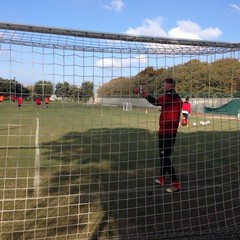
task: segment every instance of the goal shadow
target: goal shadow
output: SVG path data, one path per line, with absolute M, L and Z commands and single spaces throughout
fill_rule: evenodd
M 154 178 L 159 170 L 159 162 L 155 134 L 142 129 L 115 128 L 117 129 L 92 129 L 83 133 L 71 132 L 63 136 L 59 141 L 43 144 L 46 150 L 45 156 L 51 156 L 51 161 L 59 161 L 59 166 L 54 169 L 43 184 L 41 193 L 52 201 L 64 202 L 58 206 L 58 213 L 65 216 L 64 227 L 56 225 L 54 229 L 46 229 L 54 234 L 74 233 L 82 237 L 86 237 L 90 239 L 109 238 L 127 239 L 143 239 L 147 236 L 157 237 L 164 236 L 194 236 L 217 234 L 221 229 L 230 230 L 239 228 L 240 213 L 239 202 L 239 186 L 238 173 L 239 165 L 236 152 L 228 158 L 223 156 L 219 158 L 220 145 L 218 141 L 214 146 L 205 142 L 205 136 L 201 139 L 202 133 L 180 133 L 176 145 L 173 160 L 180 177 L 182 185 L 182 192 L 171 194 L 165 193 L 163 188 L 153 185 Z M 208 134 L 218 140 L 225 133 L 212 132 Z M 186 143 L 191 144 L 195 140 L 197 149 L 188 149 Z M 237 132 L 231 135 L 230 140 L 237 139 Z M 59 215 L 52 215 L 50 219 L 59 218 Z M 70 212 L 72 208 L 77 212 Z M 46 147 L 51 143 L 51 148 Z

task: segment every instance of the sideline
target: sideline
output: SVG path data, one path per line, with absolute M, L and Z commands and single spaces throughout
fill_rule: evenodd
M 39 119 L 37 118 L 36 132 L 35 137 L 35 149 L 36 147 L 35 154 L 35 163 L 34 170 L 35 168 L 34 179 L 34 193 L 37 198 L 39 195 L 40 176 L 40 157 L 39 140 Z

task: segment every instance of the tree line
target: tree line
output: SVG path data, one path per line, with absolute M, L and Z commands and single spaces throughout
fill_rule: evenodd
M 26 87 L 14 79 L 5 79 L 0 77 L 0 95 L 4 95 L 5 99 L 10 99 L 10 97 L 14 95 L 17 96 L 22 96 L 26 100 L 33 100 L 38 97 L 43 100 L 47 97 L 49 97 L 54 94 L 58 97 L 69 100 L 86 102 L 90 98 L 94 96 L 94 87 L 93 83 L 89 81 L 83 82 L 80 87 L 74 86 L 76 85 L 71 85 L 67 82 L 61 83 L 57 83 L 55 87 L 51 81 L 38 80 L 34 85 Z
M 104 84 L 97 89 L 98 96 L 103 97 L 136 97 L 134 90 L 137 86 L 142 85 L 148 93 L 156 96 L 161 94 L 161 82 L 164 77 L 173 77 L 177 83 L 176 88 L 179 94 L 183 97 L 188 96 L 192 98 L 195 97 L 205 97 L 209 98 L 214 97 L 240 97 L 240 63 L 238 59 L 227 58 L 223 58 L 210 63 L 194 59 L 185 63 L 166 68 L 155 69 L 151 66 L 149 66 L 132 77 L 121 77 L 115 78 Z M 13 95 L 19 96 L 20 95 L 27 100 L 33 100 L 37 97 L 43 99 L 54 94 L 59 97 L 69 100 L 86 102 L 90 98 L 94 96 L 94 84 L 90 81 L 83 82 L 81 86 L 70 85 L 68 82 L 58 83 L 54 86 L 51 81 L 38 80 L 34 85 L 26 87 L 14 79 L 5 79 L 0 77 L 0 95 L 4 95 L 5 99 L 9 98 Z
M 150 66 L 146 68 L 134 76 L 129 78 L 121 77 L 113 79 L 99 88 L 97 92 L 98 96 L 105 97 L 132 97 L 136 96 L 134 90 L 138 85 L 142 85 L 148 93 L 158 96 L 161 92 L 161 82 L 164 77 L 173 77 L 176 81 L 176 89 L 182 97 L 188 96 L 191 97 L 204 97 L 208 98 L 217 97 L 240 97 L 240 63 L 238 59 L 224 58 L 215 61 L 211 63 L 201 61 L 197 59 L 192 60 L 185 63 L 166 68 L 155 69 Z

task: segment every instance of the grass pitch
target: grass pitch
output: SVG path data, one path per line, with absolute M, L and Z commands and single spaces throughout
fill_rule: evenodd
M 159 111 L 153 110 L 137 109 L 127 112 L 117 107 L 97 106 L 63 102 L 51 103 L 48 109 L 37 109 L 35 105 L 25 103 L 20 111 L 5 101 L 0 107 L 1 116 L 0 133 L 0 177 L 1 239 L 117 239 L 152 238 L 180 236 L 189 236 L 220 232 L 224 229 L 238 229 L 240 220 L 239 197 L 239 120 L 227 117 L 196 114 L 191 116 L 189 128 L 179 128 L 177 139 L 172 159 L 182 184 L 182 192 L 167 195 L 163 188 L 152 184 L 159 171 L 159 162 L 157 144 L 157 135 Z M 39 170 L 39 194 L 37 197 L 34 182 Z M 36 167 L 36 149 L 40 150 L 39 161 L 40 165 Z M 203 127 L 198 122 L 207 120 L 211 122 Z M 39 123 L 39 134 L 36 136 L 37 120 Z M 196 122 L 198 126 L 193 126 L 191 122 Z M 36 137 L 39 143 L 36 147 Z

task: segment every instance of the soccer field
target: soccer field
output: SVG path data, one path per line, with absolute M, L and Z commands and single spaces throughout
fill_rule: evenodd
M 239 120 L 228 117 L 197 114 L 192 114 L 189 127 L 179 128 L 173 156 L 173 161 L 182 184 L 182 192 L 170 194 L 164 192 L 164 188 L 154 185 L 154 178 L 159 174 L 159 162 L 157 144 L 157 135 L 159 111 L 133 108 L 133 111 L 123 111 L 119 107 L 88 105 L 65 102 L 52 102 L 48 108 L 38 109 L 30 103 L 24 103 L 21 110 L 5 101 L 0 107 L 1 116 L 0 133 L 0 176 L 1 240 L 15 239 L 145 239 L 171 238 L 176 233 L 189 238 L 194 234 L 221 234 L 218 229 L 239 229 L 240 216 L 239 197 Z M 199 121 L 210 121 L 209 125 L 200 125 Z M 192 126 L 193 121 L 198 126 Z

